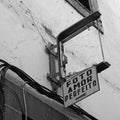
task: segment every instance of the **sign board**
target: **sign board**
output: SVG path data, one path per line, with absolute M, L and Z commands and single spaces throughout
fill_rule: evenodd
M 100 90 L 98 79 L 96 68 L 95 64 L 94 66 L 91 67 L 80 72 L 78 72 L 73 75 L 69 77 L 63 85 L 63 92 L 64 102 L 64 106 L 67 107 L 87 97 L 96 92 Z

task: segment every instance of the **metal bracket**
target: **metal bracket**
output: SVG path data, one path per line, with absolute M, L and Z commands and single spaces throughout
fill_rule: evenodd
M 47 74 L 47 79 L 48 79 L 55 84 L 60 87 L 61 86 L 60 81 L 55 78 L 48 73 Z
M 50 45 L 46 46 L 46 52 L 47 54 L 51 54 L 56 58 L 57 58 L 57 54 L 58 53 L 54 52 L 54 50 L 57 46 L 58 45 L 54 45 L 49 43 L 49 44 Z
M 52 45 L 54 44 L 49 43 L 45 50 L 46 52 L 49 56 L 49 67 L 50 73 L 47 73 L 47 78 L 51 83 L 53 92 L 57 93 L 58 87 L 62 87 L 61 86 L 65 81 L 64 77 L 61 81 L 60 79 L 60 75 L 58 71 L 59 71 L 58 68 L 59 70 L 58 61 L 58 52 L 57 45 Z M 65 68 L 65 66 L 66 65 L 68 61 L 66 56 L 63 54 L 63 56 L 62 67 Z M 64 73 L 65 71 L 65 70 L 64 68 Z

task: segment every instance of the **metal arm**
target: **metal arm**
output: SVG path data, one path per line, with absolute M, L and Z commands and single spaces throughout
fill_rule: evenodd
M 63 44 L 72 38 L 77 35 L 84 30 L 93 25 L 93 21 L 97 20 L 100 16 L 101 15 L 98 11 L 96 12 L 95 12 L 87 17 L 81 20 L 65 30 L 58 35 L 57 39 L 57 43 L 58 59 L 59 75 L 59 79 L 62 84 L 64 81 L 63 73 L 62 58 L 63 60 L 62 56 L 63 58 L 62 53 L 64 52 L 63 49 L 61 49 L 63 46 Z

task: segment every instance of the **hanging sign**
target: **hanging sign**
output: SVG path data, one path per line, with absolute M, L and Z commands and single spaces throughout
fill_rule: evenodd
M 95 64 L 94 66 L 91 67 L 87 69 L 80 72 L 75 73 L 75 74 L 68 78 L 64 84 L 63 85 L 63 92 L 64 102 L 64 106 L 67 107 L 87 97 L 96 92 L 100 90 L 98 79 L 96 68 Z

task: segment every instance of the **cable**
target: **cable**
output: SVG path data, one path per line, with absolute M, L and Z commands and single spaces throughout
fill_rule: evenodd
M 30 9 L 28 9 L 28 11 L 32 20 L 35 27 L 38 33 L 42 39 L 45 44 L 47 45 L 48 43 L 47 42 L 43 37 L 35 21 Z
M 24 103 L 25 116 L 25 120 L 27 120 L 27 115 L 28 117 L 27 112 L 28 114 L 27 109 L 27 105 L 25 92 L 25 85 L 28 83 L 25 82 L 22 86 L 23 99 Z
M 99 39 L 101 50 L 103 60 L 105 63 L 105 59 L 103 47 L 101 37 L 99 30 L 98 28 L 98 33 Z M 99 23 L 98 25 L 99 21 L 97 19 L 97 27 L 99 27 Z
M 4 80 L 7 70 L 10 69 L 11 66 L 9 65 L 7 65 L 3 68 L 2 69 L 0 72 L 1 77 L 0 75 L 1 78 L 0 85 L 3 86 L 4 82 Z
M 25 120 L 27 120 L 27 106 L 26 101 L 25 92 L 24 88 L 27 83 L 25 82 L 22 86 L 23 93 L 22 91 L 23 95 L 24 106 L 25 116 Z M 1 71 L 1 80 L 3 85 L 3 81 L 5 77 L 5 75 L 8 69 L 9 69 L 13 66 L 7 64 Z
M 25 120 L 27 120 L 27 108 L 26 99 L 25 92 L 24 88 L 27 83 L 29 85 L 41 94 L 43 94 L 52 99 L 57 101 L 62 104 L 64 104 L 63 99 L 64 98 L 60 96 L 52 92 L 52 91 L 45 87 L 39 84 L 34 80 L 27 74 L 25 72 L 18 68 L 14 66 L 9 64 L 3 60 L 0 59 L 0 63 L 2 60 L 2 67 L 3 67 L 0 74 L 1 74 L 1 78 L 3 82 L 3 79 L 4 81 L 5 75 L 8 69 L 12 70 L 14 72 L 25 82 L 23 86 L 23 98 L 24 102 L 25 116 Z M 75 111 L 77 112 L 75 113 L 81 113 L 81 114 L 86 116 L 90 118 L 92 120 L 97 120 L 97 119 L 93 117 L 93 116 L 88 113 L 81 108 L 77 108 L 76 106 L 72 105 L 68 108 L 70 108 Z
M 0 72 L 0 76 L 1 74 L 0 79 L 1 77 L 0 82 L 0 98 L 1 96 L 0 103 L 1 101 L 0 106 L 0 115 L 1 117 L 0 118 L 4 119 L 3 118 L 3 113 L 5 106 L 5 98 L 3 89 L 4 81 L 4 77 L 6 73 L 9 68 L 9 67 L 7 64 L 6 67 L 4 61 L 3 64 L 0 65 L 0 69 L 1 67 L 2 69 Z M 5 68 L 2 68 L 3 67 Z
M 27 74 L 25 72 L 18 68 L 14 66 L 9 64 L 3 60 L 0 59 L 0 61 L 3 61 L 1 62 L 6 63 L 6 66 L 9 66 L 9 69 L 16 73 L 22 80 L 26 82 L 32 87 L 38 91 L 38 92 L 47 96 L 58 101 L 63 104 L 63 102 L 62 97 L 52 92 L 52 91 L 45 87 L 39 84 L 34 80 Z M 1 76 L 4 76 L 1 78 L 5 78 L 4 77 L 6 73 L 6 72 L 1 73 L 3 74 L 3 73 L 5 74 Z
M 4 64 L 8 65 L 10 64 L 5 61 L 1 59 L 0 58 L 0 62 Z
M 7 64 L 6 63 L 6 67 L 5 64 L 2 64 L 1 67 L 3 67 L 4 65 L 4 67 L 1 71 L 1 86 L 3 86 L 3 82 L 5 77 L 5 75 L 8 69 L 12 68 L 12 66 Z M 25 114 L 25 120 L 27 120 L 27 106 L 26 101 L 25 92 L 24 88 L 27 83 L 26 81 L 22 86 L 23 93 L 22 91 L 23 95 L 24 106 Z

